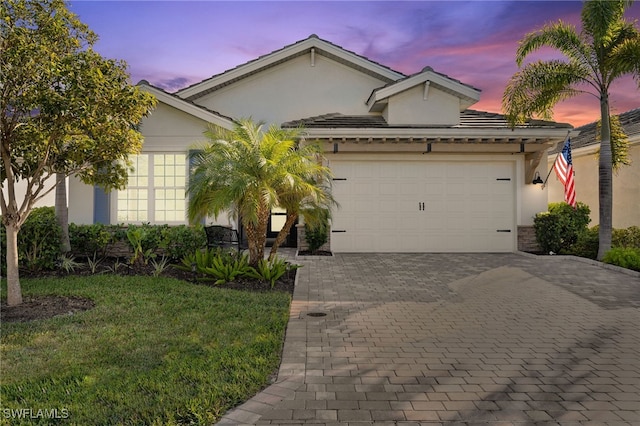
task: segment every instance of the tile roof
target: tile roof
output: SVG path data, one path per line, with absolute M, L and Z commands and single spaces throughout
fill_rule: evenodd
M 381 115 L 344 115 L 340 113 L 330 113 L 326 114 L 282 123 L 281 127 L 297 127 L 301 126 L 311 128 L 371 128 L 390 127 Z
M 138 86 L 147 86 L 156 90 L 176 100 L 200 109 L 208 113 L 213 114 L 221 118 L 234 122 L 237 121 L 233 118 L 220 113 L 219 112 L 196 103 L 188 99 L 182 98 L 173 93 L 168 92 L 162 88 L 155 86 L 151 84 L 146 80 L 142 80 L 137 83 Z
M 468 109 L 461 112 L 460 117 L 460 124 L 454 126 L 432 125 L 399 125 L 393 126 L 389 125 L 381 115 L 345 115 L 338 113 L 332 113 L 286 122 L 281 124 L 282 127 L 295 127 L 302 126 L 308 128 L 509 128 L 505 115 Z M 525 125 L 518 127 L 533 128 L 565 128 L 569 130 L 573 127 L 568 124 L 549 121 L 537 120 L 532 120 Z
M 599 142 L 596 138 L 596 134 L 597 122 L 592 122 L 574 129 L 576 132 L 579 131 L 579 135 L 571 138 L 571 145 L 573 149 L 599 144 Z M 640 108 L 635 109 L 619 114 L 621 124 L 625 133 L 626 133 L 629 138 L 636 137 L 640 137 Z M 550 153 L 558 153 L 562 147 L 560 143 L 559 146 L 550 151 Z

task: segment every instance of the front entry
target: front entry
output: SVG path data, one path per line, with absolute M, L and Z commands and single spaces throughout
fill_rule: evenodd
M 275 207 L 271 211 L 267 228 L 267 245 L 271 245 L 275 240 L 278 234 L 286 222 L 287 212 L 285 208 Z M 287 238 L 281 246 L 290 247 L 295 247 L 297 242 L 297 230 L 294 224 L 291 229 Z

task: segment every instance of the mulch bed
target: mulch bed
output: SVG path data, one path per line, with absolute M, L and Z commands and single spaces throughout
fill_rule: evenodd
M 62 315 L 71 315 L 94 308 L 95 304 L 91 299 L 73 296 L 45 295 L 43 296 L 25 296 L 22 305 L 10 307 L 6 305 L 6 301 L 2 301 L 0 308 L 0 322 L 25 322 L 50 318 Z M 283 291 L 293 295 L 295 279 L 295 270 L 284 276 L 276 282 L 272 289 L 269 284 L 253 279 L 239 279 L 233 282 L 224 284 L 217 287 L 237 290 L 258 292 L 273 291 Z M 169 266 L 162 273 L 162 277 L 171 277 L 193 283 L 197 285 L 208 285 L 213 286 L 212 281 L 206 281 L 194 280 L 194 274 Z M 93 274 L 85 267 L 77 269 L 69 274 L 57 272 L 34 273 L 29 271 L 21 271 L 21 278 L 74 275 L 87 276 Z M 153 276 L 153 267 L 149 265 L 135 268 L 130 268 L 120 262 L 121 266 L 119 270 L 121 275 L 130 275 Z M 112 270 L 117 259 L 109 259 L 101 262 L 96 273 L 104 273 Z
M 46 296 L 32 296 L 24 297 L 22 305 L 9 307 L 3 301 L 0 311 L 0 322 L 26 322 L 36 320 L 49 318 L 62 315 L 72 315 L 75 313 L 85 311 L 93 308 L 96 304 L 90 299 L 80 297 L 70 296 L 44 295 Z

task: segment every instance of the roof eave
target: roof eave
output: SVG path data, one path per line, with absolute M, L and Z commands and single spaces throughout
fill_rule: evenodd
M 391 139 L 395 138 L 436 139 L 496 139 L 513 141 L 515 143 L 522 139 L 540 139 L 561 140 L 566 138 L 568 133 L 571 136 L 578 133 L 564 127 L 556 128 L 456 128 L 449 127 L 443 128 L 395 128 L 391 127 L 371 129 L 355 128 L 314 128 L 310 127 L 305 129 L 306 138 L 329 139 L 338 139 L 342 138 L 351 139 L 359 138 L 364 139 L 370 138 L 374 139 L 385 138 Z
M 420 73 L 384 87 L 374 90 L 370 95 L 366 102 L 370 112 L 378 111 L 381 105 L 387 102 L 390 97 L 415 87 L 421 84 L 432 84 L 440 89 L 461 99 L 461 110 L 466 109 L 480 100 L 480 90 L 448 78 L 430 70 L 427 70 Z
M 229 117 L 224 116 L 205 109 L 175 96 L 147 83 L 145 80 L 137 84 L 143 90 L 154 95 L 159 101 L 163 103 L 202 120 L 222 127 L 228 129 L 232 129 L 234 126 L 234 121 Z

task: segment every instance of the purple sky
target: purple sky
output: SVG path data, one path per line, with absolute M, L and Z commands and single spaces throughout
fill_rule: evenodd
M 506 82 L 517 69 L 514 60 L 517 43 L 525 34 L 558 19 L 578 25 L 580 21 L 581 1 L 573 1 L 322 1 L 76 1 L 68 5 L 101 38 L 96 47 L 103 56 L 126 60 L 134 84 L 142 79 L 172 92 L 305 38 L 312 34 L 406 74 L 412 74 L 427 66 L 482 90 L 481 100 L 471 108 L 501 113 L 501 98 Z M 595 97 L 586 95 L 559 105 L 555 110 L 554 120 L 578 126 L 599 119 L 599 103 Z M 613 87 L 611 99 L 612 111 L 618 113 L 640 107 L 640 92 L 632 79 L 628 78 Z M 640 1 L 631 8 L 628 18 L 640 19 Z

